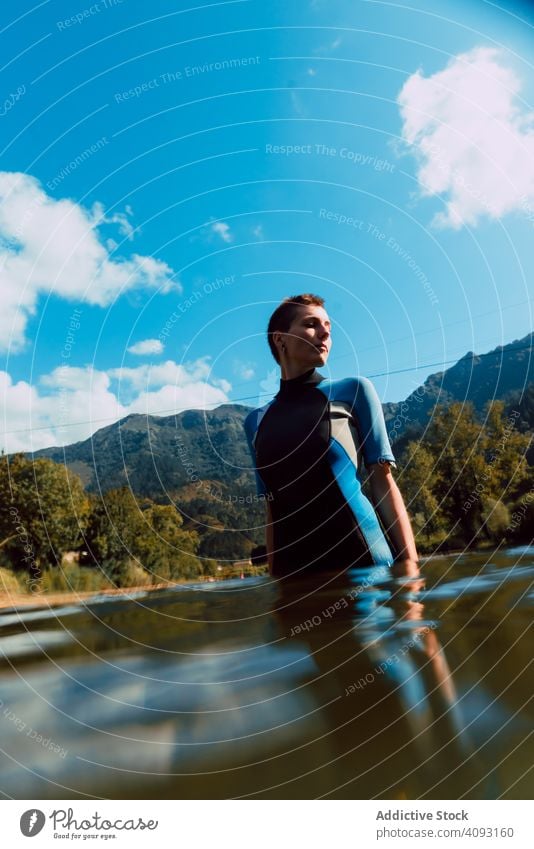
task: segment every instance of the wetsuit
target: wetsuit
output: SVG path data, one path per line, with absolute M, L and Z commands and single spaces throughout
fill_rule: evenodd
M 368 466 L 374 463 L 395 463 L 387 435 L 381 404 L 372 383 L 365 377 L 327 380 L 313 368 L 295 378 L 280 381 L 280 390 L 270 402 L 246 415 L 244 426 L 255 469 L 258 494 L 269 500 L 273 527 L 273 575 L 287 575 L 305 569 L 345 568 L 351 565 L 392 564 L 394 557 L 375 510 L 361 488 L 362 461 Z

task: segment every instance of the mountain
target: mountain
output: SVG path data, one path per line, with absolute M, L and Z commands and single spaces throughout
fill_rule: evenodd
M 90 439 L 62 448 L 49 448 L 34 452 L 33 457 L 46 457 L 64 464 L 81 477 L 86 489 L 94 492 L 127 485 L 136 493 L 161 502 L 172 500 L 195 502 L 196 509 L 214 515 L 218 512 L 208 508 L 218 502 L 220 515 L 224 503 L 224 521 L 228 521 L 227 513 L 254 491 L 254 480 L 242 423 L 250 408 L 239 404 L 225 404 L 212 411 L 191 410 L 167 417 L 132 415 L 98 431 Z M 384 404 L 384 412 L 392 443 L 409 434 L 417 434 L 428 420 L 428 413 L 435 405 L 455 401 L 471 401 L 480 415 L 487 401 L 498 398 L 517 405 L 522 413 L 524 429 L 533 429 L 532 386 L 526 394 L 525 388 L 534 381 L 532 347 L 533 333 L 524 338 L 481 355 L 468 353 L 449 369 L 432 375 L 403 402 Z
M 384 404 L 384 413 L 389 432 L 399 439 L 406 431 L 417 432 L 428 422 L 428 414 L 436 404 L 448 404 L 455 401 L 472 403 L 479 416 L 483 414 L 485 404 L 489 401 L 499 399 L 508 404 L 522 404 L 528 385 L 534 382 L 533 332 L 519 340 L 480 355 L 469 352 L 449 369 L 431 375 L 403 402 Z M 529 428 L 534 427 L 534 422 L 530 419 Z
M 196 492 L 209 495 L 210 482 L 218 482 L 225 487 L 249 489 L 252 477 L 250 470 L 250 456 L 244 436 L 243 421 L 250 408 L 240 405 L 225 404 L 212 411 L 189 410 L 176 415 L 164 417 L 134 414 L 99 430 L 89 439 L 61 448 L 47 448 L 33 453 L 34 458 L 46 457 L 66 465 L 81 478 L 87 490 L 95 492 L 128 485 L 135 493 L 159 500 L 167 493 L 173 494 L 186 487 L 190 496 Z

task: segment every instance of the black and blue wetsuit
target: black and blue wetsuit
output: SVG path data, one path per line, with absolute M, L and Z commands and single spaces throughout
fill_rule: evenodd
M 280 390 L 270 403 L 247 414 L 244 425 L 255 468 L 258 494 L 269 499 L 273 526 L 273 574 L 286 576 L 299 570 L 338 569 L 354 565 L 392 564 L 394 556 L 374 508 L 361 489 L 362 464 L 385 463 L 395 464 L 387 434 L 381 405 L 372 383 L 366 378 L 326 379 L 313 368 L 296 378 L 280 381 Z

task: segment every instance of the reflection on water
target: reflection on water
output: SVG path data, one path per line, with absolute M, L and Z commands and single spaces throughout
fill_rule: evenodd
M 532 685 L 530 633 L 534 603 L 534 548 L 496 554 L 436 558 L 423 564 L 421 575 L 409 564 L 394 573 L 377 567 L 323 578 L 276 581 L 266 578 L 169 589 L 125 599 L 109 597 L 53 609 L 9 611 L 0 614 L 0 791 L 11 798 L 464 798 L 532 798 L 534 786 L 532 726 Z

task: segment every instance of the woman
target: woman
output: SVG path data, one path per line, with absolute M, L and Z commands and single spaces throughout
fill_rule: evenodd
M 345 569 L 352 565 L 390 564 L 395 560 L 418 560 L 411 526 L 402 497 L 390 471 L 395 463 L 387 435 L 381 405 L 371 382 L 366 377 L 328 380 L 316 371 L 316 366 L 325 366 L 331 347 L 331 326 L 322 298 L 308 293 L 285 299 L 270 317 L 267 334 L 271 352 L 281 367 L 280 390 L 271 402 L 247 415 L 244 425 L 255 467 L 258 494 L 266 498 L 266 547 L 271 574 L 279 576 L 294 574 L 300 570 Z M 371 496 L 377 512 L 362 491 L 362 460 L 369 473 Z

